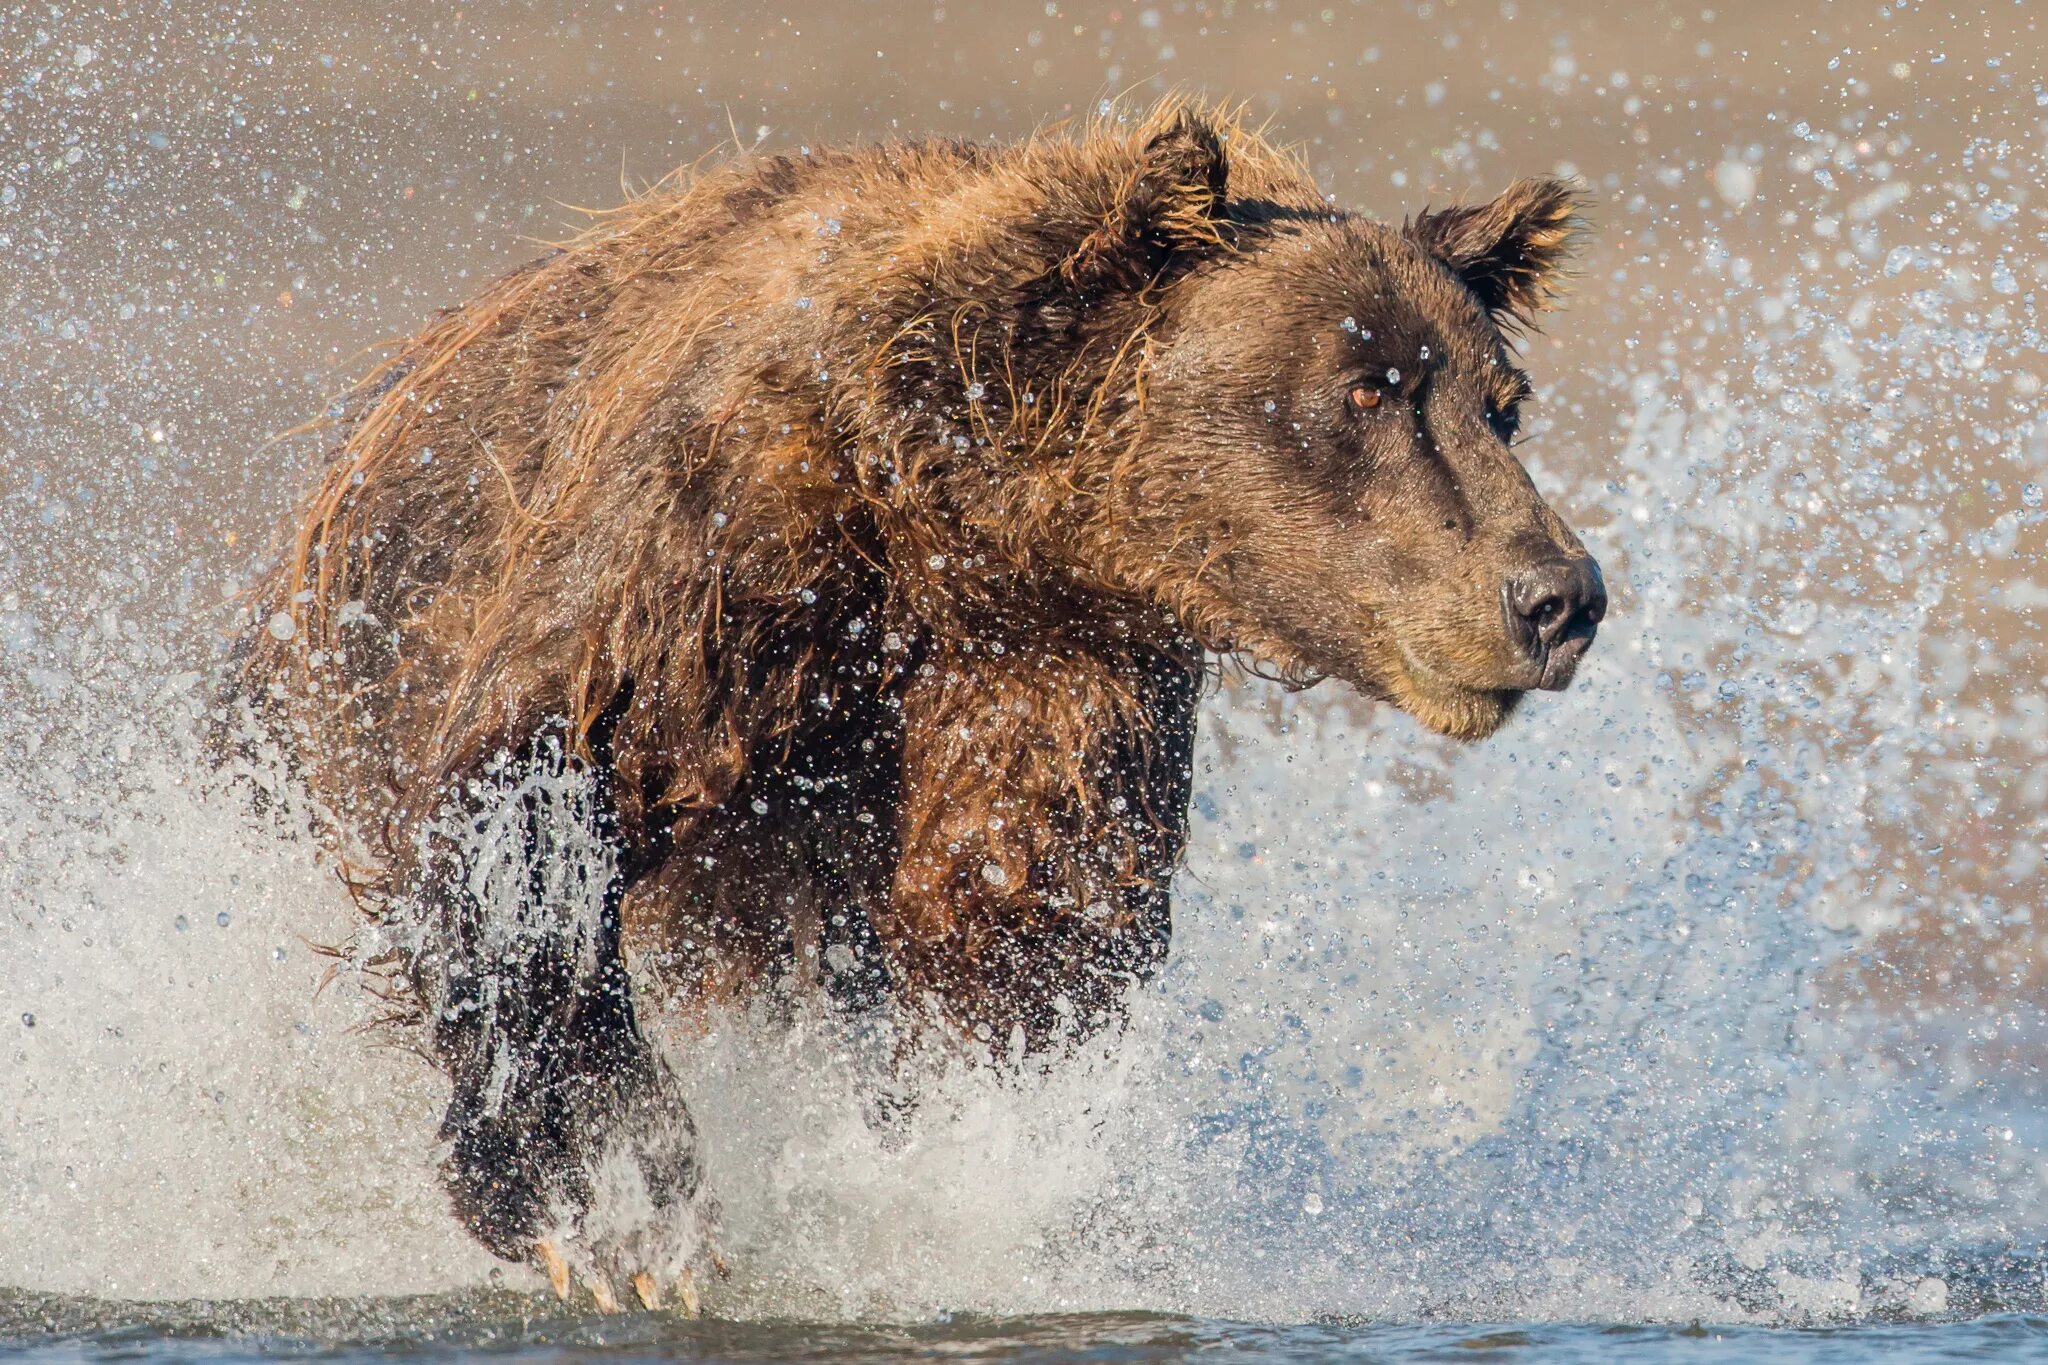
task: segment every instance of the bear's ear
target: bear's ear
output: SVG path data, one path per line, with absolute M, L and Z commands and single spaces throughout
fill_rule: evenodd
M 1060 272 L 1071 284 L 1085 288 L 1142 287 L 1175 265 L 1222 248 L 1228 162 L 1221 135 L 1211 120 L 1185 107 L 1145 142 L 1137 163 L 1113 191 L 1115 197 L 1100 226 L 1090 232 L 1061 265 Z
M 1582 194 L 1566 181 L 1542 177 L 1520 180 L 1491 202 L 1420 214 L 1406 229 L 1409 238 L 1449 266 L 1497 319 L 1516 325 L 1527 325 L 1557 295 L 1570 257 L 1584 229 Z

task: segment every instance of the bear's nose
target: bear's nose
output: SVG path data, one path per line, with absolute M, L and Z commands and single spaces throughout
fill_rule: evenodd
M 1607 595 L 1598 565 L 1590 556 L 1555 556 L 1538 562 L 1510 578 L 1503 593 L 1510 629 L 1521 649 L 1540 672 L 1535 686 L 1557 691 L 1569 684 L 1579 659 L 1590 646 L 1607 608 Z

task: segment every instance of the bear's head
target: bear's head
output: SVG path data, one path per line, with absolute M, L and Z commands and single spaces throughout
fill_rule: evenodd
M 1577 194 L 1559 180 L 1524 179 L 1490 202 L 1423 215 L 1399 230 L 1334 210 L 1287 207 L 1234 191 L 1224 138 L 1203 118 L 1184 112 L 1146 142 L 1116 230 L 1068 265 L 1070 276 L 1139 279 L 1157 302 L 1135 441 L 1119 461 L 1130 476 L 1116 480 L 1116 555 L 1125 563 L 1158 566 L 1143 581 L 1208 644 L 1244 654 L 1292 679 L 1336 676 L 1446 734 L 1469 739 L 1493 732 L 1527 689 L 1563 689 L 1571 680 L 1607 607 L 1601 573 L 1584 546 L 1540 495 L 1512 450 L 1529 384 L 1509 342 L 1550 299 L 1579 226 Z

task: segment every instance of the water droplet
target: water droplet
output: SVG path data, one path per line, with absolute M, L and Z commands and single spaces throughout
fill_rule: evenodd
M 967 398 L 971 401 L 977 401 L 986 395 L 986 386 L 980 382 L 976 381 L 968 385 L 965 391 Z
M 1004 869 L 994 862 L 985 862 L 980 869 L 983 879 L 992 885 L 1000 887 L 1007 884 L 1008 877 Z
M 272 637 L 280 641 L 287 641 L 293 638 L 296 631 L 296 626 L 291 614 L 280 611 L 271 616 L 267 624 L 267 630 Z
M 217 926 L 224 928 L 230 924 L 231 917 L 229 912 L 224 910 L 217 913 L 215 919 Z
M 1720 162 L 1713 172 L 1714 185 L 1721 198 L 1732 207 L 1745 207 L 1756 194 L 1757 180 L 1755 170 L 1740 160 L 1731 157 Z
M 36 1023 L 35 1017 L 32 1012 L 24 1012 L 21 1017 L 24 1028 L 34 1028 Z
M 1357 333 L 1359 328 L 1355 318 L 1347 315 L 1342 322 L 1343 330 L 1349 333 Z

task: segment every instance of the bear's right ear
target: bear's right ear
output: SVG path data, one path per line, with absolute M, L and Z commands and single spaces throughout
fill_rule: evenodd
M 1061 264 L 1058 271 L 1067 282 L 1089 292 L 1144 287 L 1175 266 L 1222 247 L 1228 163 L 1220 133 L 1211 121 L 1185 107 L 1146 142 L 1136 165 L 1116 190 L 1116 198 L 1102 221 Z

